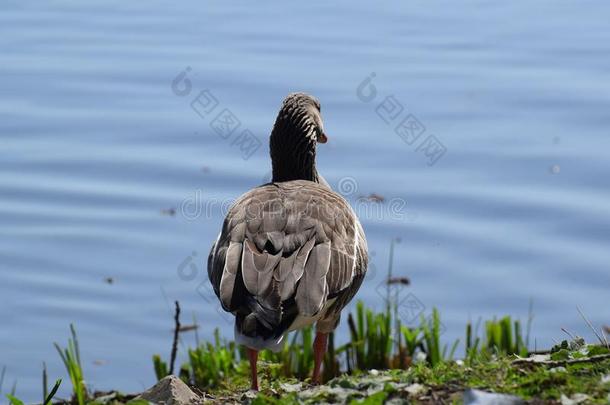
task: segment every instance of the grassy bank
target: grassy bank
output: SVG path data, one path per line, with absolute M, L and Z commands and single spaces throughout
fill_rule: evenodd
M 307 328 L 293 334 L 280 352 L 261 351 L 259 357 L 260 393 L 249 393 L 249 366 L 244 349 L 215 331 L 213 342 L 202 342 L 196 337 L 196 346 L 187 349 L 187 362 L 176 364 L 179 335 L 198 329 L 196 325 L 180 326 L 180 305 L 176 302 L 174 333 L 169 359 L 156 354 L 151 359 L 157 380 L 174 373 L 201 396 L 217 403 L 315 403 L 322 402 L 380 404 L 386 401 L 412 400 L 427 403 L 460 403 L 464 390 L 471 388 L 515 395 L 534 403 L 541 401 L 551 403 L 572 398 L 594 403 L 610 403 L 610 347 L 607 336 L 609 330 L 596 330 L 581 312 L 584 321 L 599 341 L 588 345 L 582 338 L 563 331 L 570 338 L 545 351 L 531 352 L 529 345 L 532 316 L 531 310 L 525 324 L 508 316 L 464 325 L 463 341 L 441 342 L 442 323 L 440 313 L 434 308 L 430 317 L 421 316 L 417 325 L 404 325 L 401 321 L 395 285 L 408 285 L 408 279 L 394 277 L 389 266 L 384 310 L 378 313 L 358 301 L 354 312 L 347 314 L 348 342 L 336 342 L 334 334 L 330 334 L 328 350 L 324 360 L 323 379 L 326 384 L 312 388 L 308 383 L 313 367 L 313 328 Z M 43 405 L 54 403 L 85 405 L 134 403 L 135 395 L 90 392 L 87 387 L 76 330 L 70 326 L 71 335 L 65 347 L 55 344 L 72 386 L 72 397 L 68 400 L 53 399 L 61 380 L 49 387 L 46 369 L 43 369 L 42 400 Z M 13 390 L 7 397 L 12 405 L 23 405 Z M 3 371 L 0 375 L 0 393 L 4 377 Z
M 354 313 L 349 315 L 347 323 L 350 330 L 350 340 L 337 347 L 332 336 L 325 362 L 325 385 L 317 388 L 307 385 L 313 365 L 311 347 L 313 330 L 306 329 L 294 335 L 291 342 L 280 353 L 262 352 L 260 364 L 261 390 L 257 397 L 247 397 L 244 393 L 249 383 L 246 356 L 233 342 L 224 340 L 216 333 L 215 343 L 207 343 L 189 350 L 189 361 L 180 367 L 180 376 L 186 382 L 219 403 L 248 400 L 257 403 L 313 403 L 324 402 L 377 404 L 392 399 L 409 399 L 424 402 L 460 402 L 465 389 L 472 388 L 516 395 L 526 400 L 551 402 L 586 394 L 588 403 L 607 403 L 610 399 L 610 353 L 603 330 L 598 333 L 600 341 L 596 344 L 586 344 L 582 338 L 573 336 L 547 351 L 530 353 L 527 346 L 528 336 L 523 336 L 521 323 L 506 317 L 466 325 L 464 332 L 464 354 L 456 360 L 456 349 L 460 341 L 441 343 L 441 316 L 435 309 L 429 319 L 422 318 L 419 327 L 402 326 L 391 305 L 383 313 L 375 313 L 359 302 Z M 165 375 L 157 371 L 168 368 L 157 355 L 155 361 L 158 379 Z
M 324 371 L 325 385 L 312 388 L 308 383 L 313 364 L 313 329 L 305 329 L 295 334 L 279 353 L 261 352 L 259 366 L 262 390 L 256 395 L 246 392 L 249 385 L 248 366 L 245 354 L 233 341 L 222 338 L 216 330 L 214 342 L 203 342 L 188 350 L 188 361 L 176 368 L 175 373 L 195 391 L 209 400 L 218 403 L 277 403 L 285 404 L 325 402 L 379 404 L 389 400 L 410 400 L 427 403 L 460 403 L 464 389 L 471 388 L 516 395 L 531 402 L 543 401 L 551 403 L 572 397 L 586 399 L 587 403 L 608 403 L 610 399 L 610 351 L 603 331 L 597 332 L 600 342 L 587 345 L 582 338 L 574 336 L 545 352 L 530 353 L 520 322 L 507 317 L 466 325 L 464 331 L 464 353 L 458 357 L 456 352 L 459 341 L 441 342 L 441 316 L 435 309 L 429 319 L 422 318 L 418 327 L 407 327 L 401 324 L 392 305 L 378 314 L 358 302 L 355 312 L 348 315 L 349 341 L 338 346 L 331 335 Z M 73 392 L 71 400 L 55 399 L 55 403 L 92 404 L 133 402 L 134 395 L 123 395 L 119 393 L 92 393 L 87 390 L 76 331 L 71 326 L 71 336 L 65 348 L 55 344 L 65 366 Z M 172 367 L 171 360 L 166 361 L 156 354 L 153 358 L 153 366 L 158 379 L 167 375 Z M 50 387 L 44 371 L 42 399 L 45 405 L 50 404 L 60 381 Z M 11 405 L 23 405 L 14 395 L 8 395 Z
M 324 386 L 303 389 L 297 383 L 275 382 L 270 384 L 260 392 L 253 402 L 263 404 L 288 404 L 330 402 L 357 404 L 380 404 L 390 400 L 406 400 L 425 403 L 461 403 L 464 391 L 469 388 L 516 395 L 528 401 L 553 403 L 566 398 L 578 398 L 580 394 L 587 394 L 587 403 L 596 403 L 605 404 L 609 402 L 610 384 L 607 376 L 610 371 L 610 358 L 597 362 L 574 364 L 552 367 L 542 365 L 526 366 L 515 364 L 511 358 L 501 357 L 467 364 L 456 362 L 445 362 L 433 368 L 425 363 L 415 365 L 407 370 L 390 370 L 379 372 L 358 373 L 335 378 Z M 244 397 L 225 390 L 216 397 L 219 402 L 237 402 Z

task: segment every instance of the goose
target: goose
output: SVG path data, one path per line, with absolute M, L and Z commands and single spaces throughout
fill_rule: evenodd
M 265 349 L 276 351 L 281 349 L 284 337 L 288 332 L 315 324 L 313 384 L 319 384 L 321 363 L 327 348 L 328 334 L 338 326 L 342 309 L 350 302 L 362 284 L 368 264 L 368 252 L 364 231 L 356 215 L 346 200 L 332 189 L 318 172 L 316 166 L 316 148 L 318 143 L 326 143 L 328 139 L 323 126 L 319 100 L 305 93 L 291 93 L 283 101 L 270 136 L 270 152 L 272 164 L 272 181 L 244 193 L 230 208 L 223 223 L 221 232 L 212 247 L 208 259 L 208 277 L 223 309 L 235 316 L 234 332 L 236 342 L 245 346 L 251 369 L 251 389 L 258 390 L 256 364 L 259 351 Z

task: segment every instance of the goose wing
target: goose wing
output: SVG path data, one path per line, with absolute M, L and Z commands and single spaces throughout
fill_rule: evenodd
M 241 329 L 259 329 L 255 333 L 273 335 L 281 334 L 298 315 L 311 317 L 319 314 L 330 298 L 337 298 L 332 308 L 334 312 L 340 311 L 354 295 L 362 280 L 367 264 L 366 243 L 360 223 L 348 203 L 340 196 L 328 188 L 313 182 L 297 180 L 283 183 L 273 183 L 256 188 L 245 194 L 233 205 L 225 219 L 222 231 L 212 249 L 208 261 L 208 276 L 224 309 L 237 315 L 237 322 L 247 324 Z

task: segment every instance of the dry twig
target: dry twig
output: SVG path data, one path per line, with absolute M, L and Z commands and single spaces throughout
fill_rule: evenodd
M 174 367 L 176 358 L 177 350 L 178 340 L 180 329 L 180 323 L 179 319 L 180 313 L 180 306 L 178 301 L 175 301 L 175 314 L 174 318 L 175 322 L 174 337 L 172 347 L 170 365 L 170 369 L 169 373 L 170 375 L 174 374 Z

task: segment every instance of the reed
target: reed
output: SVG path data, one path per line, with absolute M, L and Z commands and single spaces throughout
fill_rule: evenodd
M 161 359 L 160 355 L 156 354 L 154 355 L 153 356 L 153 363 L 155 374 L 157 380 L 160 380 L 170 374 L 169 373 L 169 372 L 167 363 Z
M 378 369 L 384 369 L 389 367 L 393 352 L 392 327 L 392 318 L 389 306 L 384 312 L 379 313 L 375 313 L 370 309 L 366 308 L 360 300 L 356 306 L 356 313 L 355 317 L 350 313 L 348 317 L 348 324 L 351 340 L 344 348 L 347 357 L 347 361 L 353 369 L 363 370 Z
M 234 374 L 238 371 L 237 365 L 239 362 L 236 345 L 233 341 L 227 341 L 220 338 L 219 330 L 217 328 L 214 333 L 214 342 L 201 344 L 194 349 L 188 349 L 188 355 L 189 361 L 184 369 L 188 371 L 191 383 L 201 388 L 211 388 L 219 386 L 222 380 Z
M 64 364 L 71 380 L 73 389 L 73 396 L 78 404 L 79 405 L 84 405 L 87 398 L 87 390 L 84 379 L 78 340 L 74 325 L 70 324 L 71 338 L 69 338 L 67 348 L 61 348 L 56 342 L 54 345 Z
M 519 320 L 512 321 L 509 315 L 499 319 L 495 318 L 485 322 L 485 334 L 484 338 L 478 337 L 478 328 L 473 329 L 471 321 L 467 323 L 466 330 L 466 358 L 472 359 L 478 356 L 495 354 L 506 355 L 518 355 L 524 357 L 528 355 L 527 340 L 523 335 L 523 331 Z

